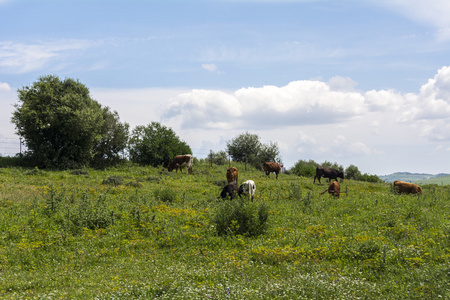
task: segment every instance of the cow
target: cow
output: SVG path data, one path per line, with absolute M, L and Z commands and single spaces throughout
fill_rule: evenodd
M 256 188 L 255 184 L 253 180 L 247 180 L 239 186 L 238 195 L 241 197 L 242 194 L 248 193 L 249 197 L 250 200 L 253 201 L 254 196 L 256 189 Z
M 393 182 L 394 189 L 397 189 L 399 193 L 412 194 L 420 193 L 422 196 L 423 194 L 421 187 L 416 184 L 412 183 L 405 182 L 397 180 Z
M 236 182 L 237 185 L 238 183 L 238 169 L 235 167 L 230 167 L 227 171 L 226 175 L 227 181 L 228 183 L 232 182 Z
M 175 168 L 177 173 L 179 168 L 182 174 L 182 168 L 185 166 L 187 166 L 188 172 L 190 174 L 192 174 L 193 159 L 193 156 L 189 154 L 185 155 L 179 155 L 174 158 L 172 162 L 168 167 L 168 171 L 171 172 L 174 170 Z
M 319 181 L 319 185 L 321 183 L 320 180 L 322 176 L 325 178 L 329 178 L 329 180 L 330 182 L 333 178 L 336 182 L 338 177 L 344 179 L 344 175 L 343 172 L 335 169 L 330 168 L 326 168 L 319 166 L 317 167 L 316 168 L 316 174 L 314 177 L 314 182 L 313 182 L 314 184 L 317 177 Z
M 224 187 L 220 195 L 217 199 L 221 199 L 219 198 L 226 199 L 228 195 L 229 197 L 230 195 L 230 199 L 233 200 L 235 196 L 236 193 L 238 193 L 238 186 L 236 182 L 230 182 L 229 184 Z
M 280 164 L 273 162 L 264 162 L 263 165 L 263 169 L 266 175 L 269 176 L 271 172 L 276 174 L 276 179 L 278 179 L 278 174 L 280 173 L 281 169 L 282 166 Z
M 326 189 L 321 193 L 319 194 L 321 195 L 328 191 L 328 193 L 337 197 L 338 200 L 340 197 L 340 185 L 337 181 L 333 181 L 333 183 L 332 181 L 327 189 Z

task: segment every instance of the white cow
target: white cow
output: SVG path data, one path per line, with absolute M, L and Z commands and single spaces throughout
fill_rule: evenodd
M 248 193 L 249 197 L 250 200 L 253 201 L 254 195 L 256 191 L 256 186 L 253 180 L 248 180 L 241 184 L 238 191 L 238 195 L 240 196 L 245 193 Z

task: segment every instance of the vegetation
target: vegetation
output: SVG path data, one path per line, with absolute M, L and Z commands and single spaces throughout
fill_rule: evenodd
M 362 175 L 357 166 L 351 165 L 344 170 L 343 166 L 336 163 L 333 163 L 326 161 L 320 164 L 312 160 L 307 161 L 303 160 L 299 160 L 289 171 L 298 176 L 310 177 L 314 177 L 316 173 L 316 167 L 320 166 L 328 168 L 332 168 L 344 172 L 344 178 L 349 179 L 370 182 L 383 182 L 378 176 L 365 173 Z
M 192 154 L 191 148 L 183 141 L 179 138 L 173 130 L 157 122 L 153 122 L 146 126 L 137 126 L 133 131 L 131 136 L 129 153 L 131 161 L 143 165 L 150 165 L 155 167 L 161 165 L 168 166 L 176 155 L 185 154 Z
M 280 162 L 281 160 L 279 151 L 277 143 L 273 143 L 265 144 L 261 143 L 260 138 L 257 134 L 251 134 L 247 132 L 241 134 L 238 136 L 227 142 L 227 153 L 231 156 L 233 161 L 239 162 L 243 162 L 248 163 L 256 168 L 260 169 L 263 162 Z
M 57 168 L 61 169 L 74 168 L 90 164 L 95 156 L 102 158 L 114 159 L 117 154 L 125 149 L 128 126 L 120 124 L 116 113 L 112 113 L 106 108 L 102 109 L 101 105 L 90 97 L 89 89 L 78 81 L 71 79 L 60 80 L 57 76 L 42 76 L 37 82 L 18 90 L 18 96 L 21 104 L 16 104 L 12 119 L 19 136 L 23 137 L 28 149 L 27 155 L 33 165 L 43 168 Z M 107 140 L 119 136 L 124 136 L 119 141 L 107 142 Z
M 194 175 L 171 173 L 158 167 L 143 167 L 132 164 L 118 168 L 53 171 L 15 167 L 0 168 L 0 298 L 9 299 L 209 299 L 419 299 L 450 298 L 450 220 L 450 186 L 423 186 L 424 196 L 394 195 L 391 184 L 344 180 L 341 184 L 341 200 L 327 194 L 319 195 L 328 185 L 313 184 L 312 177 L 281 174 L 278 180 L 265 176 L 260 170 L 233 163 L 240 171 L 240 180 L 254 179 L 257 187 L 254 203 L 247 200 L 223 201 L 216 199 L 221 190 L 227 166 L 211 166 L 207 162 L 194 164 Z M 239 230 L 246 226 L 252 230 Z

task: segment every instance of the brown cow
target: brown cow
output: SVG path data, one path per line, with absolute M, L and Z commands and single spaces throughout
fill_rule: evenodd
M 228 183 L 232 182 L 236 182 L 237 185 L 238 183 L 238 169 L 235 167 L 230 167 L 227 171 L 226 175 L 227 181 Z
M 421 187 L 416 184 L 400 181 L 396 180 L 393 184 L 394 188 L 398 190 L 399 193 L 412 194 L 421 193 L 419 194 L 423 195 Z
M 319 194 L 321 195 L 328 191 L 328 193 L 332 195 L 337 196 L 338 200 L 340 197 L 340 184 L 336 181 L 332 181 L 334 182 L 331 182 L 327 190 L 326 188 L 322 193 Z
M 172 162 L 168 167 L 168 171 L 171 172 L 174 170 L 175 168 L 177 173 L 179 168 L 182 174 L 182 168 L 185 166 L 187 166 L 188 172 L 190 174 L 192 174 L 193 159 L 192 155 L 188 154 L 186 155 L 179 155 L 174 158 Z
M 265 173 L 268 177 L 272 172 L 276 174 L 276 179 L 278 179 L 278 174 L 280 173 L 281 169 L 282 166 L 280 164 L 273 162 L 264 162 L 263 164 L 263 168 L 265 172 Z

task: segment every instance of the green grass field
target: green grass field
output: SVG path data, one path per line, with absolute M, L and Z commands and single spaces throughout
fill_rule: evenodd
M 161 168 L 127 167 L 103 170 L 43 171 L 36 169 L 0 168 L 0 298 L 5 299 L 398 299 L 450 299 L 450 186 L 423 185 L 424 196 L 394 195 L 390 184 L 377 184 L 344 180 L 341 184 L 342 195 L 340 201 L 327 194 L 319 195 L 327 186 L 323 179 L 322 185 L 313 184 L 313 179 L 281 174 L 277 181 L 272 173 L 269 178 L 260 171 L 235 164 L 239 168 L 240 182 L 251 178 L 257 183 L 254 203 L 245 200 L 221 201 L 216 199 L 225 181 L 226 166 L 194 165 L 194 174 L 169 173 Z M 232 219 L 226 234 L 219 235 L 217 220 L 224 220 L 236 211 L 263 223 L 257 209 L 267 209 L 267 221 L 252 235 L 239 232 L 241 221 Z

